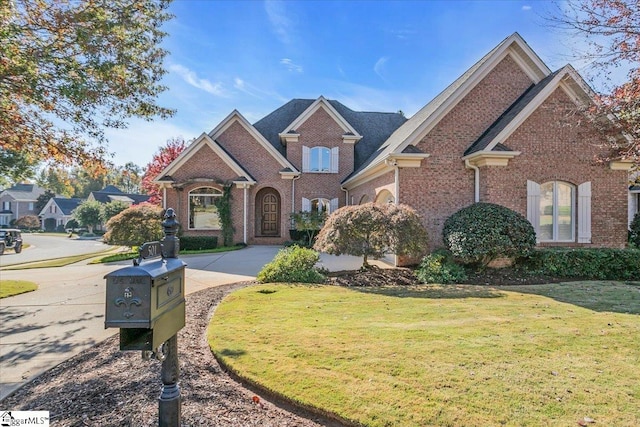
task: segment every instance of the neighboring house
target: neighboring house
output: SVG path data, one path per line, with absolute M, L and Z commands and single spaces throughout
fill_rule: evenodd
M 124 202 L 130 205 L 134 205 L 149 201 L 150 196 L 148 195 L 125 193 L 118 188 L 112 185 L 109 185 L 101 190 L 91 192 L 86 200 L 93 201 L 97 201 L 101 203 L 108 203 L 116 201 Z
M 154 180 L 163 190 L 163 206 L 175 208 L 185 235 L 220 235 L 220 225 L 214 201 L 223 194 L 224 185 L 232 185 L 231 201 L 235 240 L 253 244 L 276 244 L 289 240 L 290 212 L 317 210 L 331 212 L 339 207 L 372 201 L 409 204 L 419 212 L 428 231 L 430 247 L 441 246 L 443 222 L 456 211 L 475 202 L 490 202 L 503 205 L 525 215 L 534 226 L 540 246 L 623 247 L 626 243 L 629 217 L 628 162 L 618 161 L 603 165 L 593 161 L 604 152 L 585 121 L 571 113 L 594 97 L 588 86 L 569 64 L 553 73 L 517 33 L 504 40 L 408 120 L 398 113 L 356 112 L 335 100 L 294 99 L 252 125 L 235 110 L 212 130 L 200 136 Z
M 40 217 L 43 230 L 54 231 L 60 226 L 65 227 L 68 221 L 73 218 L 73 211 L 83 200 L 79 198 L 65 198 L 55 197 L 50 199 L 40 212 L 38 216 Z
M 37 215 L 35 208 L 36 203 L 39 196 L 45 193 L 45 189 L 33 184 L 17 184 L 1 192 L 0 193 L 0 227 L 9 227 L 13 221 L 27 215 Z

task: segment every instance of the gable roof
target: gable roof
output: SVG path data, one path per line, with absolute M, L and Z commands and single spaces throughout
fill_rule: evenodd
M 82 203 L 83 199 L 77 198 L 56 198 L 58 197 L 50 199 L 57 205 L 64 215 L 71 215 L 73 210 L 78 207 L 79 204 Z
M 194 141 L 169 165 L 154 179 L 154 182 L 161 183 L 166 183 L 174 181 L 171 175 L 196 154 L 202 147 L 207 146 L 232 170 L 239 175 L 235 181 L 242 180 L 251 183 L 255 183 L 255 179 L 218 143 L 205 133 L 203 133 Z
M 314 101 L 299 115 L 283 129 L 281 133 L 288 133 L 297 131 L 297 129 L 317 111 L 323 108 L 329 115 L 343 130 L 346 134 L 350 134 L 358 137 L 362 137 L 359 133 L 333 106 L 327 99 L 321 96 Z
M 124 193 L 117 187 L 110 185 L 99 191 L 94 191 L 90 193 L 88 199 L 91 200 L 95 200 L 101 203 L 109 203 L 115 201 L 122 201 L 129 202 L 133 204 L 137 204 L 145 202 L 149 200 L 150 196 L 140 194 Z
M 393 133 L 386 142 L 382 145 L 356 170 L 344 182 L 348 181 L 381 163 L 390 155 L 394 153 L 401 153 L 409 145 L 415 145 L 432 129 L 436 126 L 443 117 L 491 71 L 494 67 L 508 55 L 512 58 L 535 83 L 540 82 L 551 72 L 517 32 L 505 39 L 477 62 L 408 120 Z
M 39 196 L 45 193 L 45 189 L 35 184 L 17 184 L 1 192 L 0 193 L 1 196 L 8 196 L 13 199 L 17 201 L 36 201 Z
M 570 65 L 566 66 L 550 74 L 537 84 L 533 85 L 504 112 L 464 153 L 464 157 L 483 151 L 505 151 L 510 150 L 502 144 L 557 88 L 562 87 L 571 97 L 577 103 L 589 102 L 593 93 L 586 83 Z
M 357 169 L 381 144 L 388 139 L 391 134 L 407 120 L 401 113 L 373 112 L 365 112 L 355 111 L 335 100 L 326 100 L 333 108 L 356 132 L 361 138 L 354 148 L 354 164 Z M 293 99 L 258 121 L 253 125 L 264 137 L 270 144 L 284 156 L 286 155 L 286 146 L 282 143 L 279 135 L 283 132 L 318 100 L 311 99 Z

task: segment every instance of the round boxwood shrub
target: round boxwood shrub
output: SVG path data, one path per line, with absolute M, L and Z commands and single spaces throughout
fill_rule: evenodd
M 519 257 L 528 255 L 534 249 L 536 242 L 535 230 L 529 221 L 522 215 L 510 209 L 500 205 L 489 203 L 477 203 L 460 210 L 449 217 L 444 223 L 443 237 L 445 245 L 458 260 L 466 264 L 479 264 L 485 266 L 494 259 L 500 257 Z
M 439 249 L 423 258 L 418 268 L 415 273 L 416 277 L 422 282 L 428 284 L 446 284 L 457 283 L 466 280 L 467 276 L 463 267 L 455 263 L 452 258 L 451 253 L 443 249 Z
M 264 266 L 257 276 L 257 281 L 262 283 L 285 282 L 314 283 L 322 283 L 326 280 L 324 276 L 315 265 L 319 260 L 319 253 L 311 249 L 298 246 L 291 246 L 280 250 L 276 255 L 273 260 Z

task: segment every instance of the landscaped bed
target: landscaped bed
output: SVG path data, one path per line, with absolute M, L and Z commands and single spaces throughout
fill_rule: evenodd
M 515 425 L 522 426 L 591 424 L 625 426 L 640 425 L 640 373 L 637 368 L 640 361 L 640 285 L 615 282 L 575 282 L 559 284 L 493 287 L 470 285 L 421 285 L 362 287 L 268 284 L 242 289 L 228 296 L 218 308 L 210 326 L 209 339 L 216 356 L 237 375 L 303 405 L 335 414 L 346 421 L 373 426 L 396 425 Z

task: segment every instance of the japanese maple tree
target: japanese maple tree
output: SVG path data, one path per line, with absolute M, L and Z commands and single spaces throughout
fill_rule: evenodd
M 142 189 L 150 196 L 149 203 L 160 205 L 162 198 L 162 194 L 159 188 L 153 181 L 163 170 L 185 150 L 187 146 L 185 142 L 182 138 L 173 138 L 168 140 L 165 146 L 159 148 L 153 157 L 151 162 L 146 166 L 144 174 L 142 178 L 141 185 Z
M 625 159 L 633 161 L 636 167 L 640 167 L 640 0 L 568 0 L 558 4 L 558 13 L 550 18 L 551 22 L 575 36 L 586 39 L 587 48 L 584 52 L 575 48 L 575 54 L 578 58 L 589 61 L 592 72 L 602 87 L 595 99 L 595 103 L 588 111 L 607 144 L 612 149 L 610 159 Z M 617 81 L 613 74 L 618 69 L 628 70 L 624 82 Z

